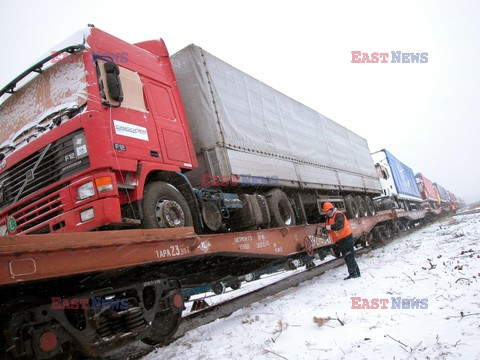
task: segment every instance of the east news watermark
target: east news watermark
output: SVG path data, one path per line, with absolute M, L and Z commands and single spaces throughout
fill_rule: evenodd
M 389 298 L 373 298 L 351 297 L 351 309 L 371 309 L 375 310 L 384 309 L 403 309 L 401 310 L 410 309 L 428 309 L 428 298 L 420 298 L 422 299 L 412 298 L 393 297 Z
M 112 52 L 92 51 L 92 63 L 99 59 L 107 59 L 112 62 L 117 64 L 124 63 L 128 62 L 128 52 L 118 52 L 114 53 Z M 83 62 L 83 52 L 71 53 L 59 53 L 55 51 L 52 51 L 52 55 L 56 55 L 51 60 L 52 63 L 59 63 L 63 64 L 68 63 L 79 63 Z
M 58 297 L 51 297 L 51 309 L 58 310 L 62 309 L 75 310 L 80 309 L 84 310 L 89 309 L 102 310 L 108 309 L 123 310 L 128 309 L 128 298 L 113 298 L 111 299 L 99 297 L 83 298 L 77 298 L 69 299 Z
M 351 63 L 403 63 L 401 64 L 410 63 L 428 63 L 428 52 L 414 52 L 416 53 L 410 52 L 395 51 L 385 52 L 373 52 L 351 51 Z

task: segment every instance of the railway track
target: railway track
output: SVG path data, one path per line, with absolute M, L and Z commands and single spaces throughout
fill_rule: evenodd
M 333 259 L 323 262 L 312 268 L 297 272 L 289 276 L 260 288 L 257 288 L 249 292 L 216 304 L 205 309 L 193 312 L 184 316 L 175 335 L 165 346 L 175 341 L 188 332 L 196 328 L 207 324 L 221 318 L 227 317 L 236 311 L 243 308 L 248 305 L 258 302 L 281 291 L 289 289 L 323 274 L 329 270 L 340 266 L 344 266 L 344 262 L 343 258 L 333 258 Z M 150 346 L 137 342 L 114 352 L 108 354 L 101 359 L 106 360 L 118 360 L 123 359 L 136 360 L 141 358 L 154 350 L 155 346 Z M 356 256 L 359 257 L 372 250 L 369 248 L 363 248 L 356 251 Z M 219 296 L 209 296 L 204 299 L 214 298 Z
M 453 215 L 454 216 L 469 215 L 473 214 L 480 213 L 480 209 L 473 209 L 475 210 L 470 210 L 462 212 L 459 212 Z

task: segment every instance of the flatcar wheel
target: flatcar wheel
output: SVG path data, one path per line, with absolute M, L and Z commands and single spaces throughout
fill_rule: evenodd
M 371 232 L 371 243 L 372 247 L 376 247 L 381 245 L 383 243 L 381 231 L 377 228 L 373 228 Z
M 35 308 L 39 304 L 25 302 L 17 306 L 13 306 L 8 308 L 10 315 L 3 315 L 1 319 L 1 326 L 2 338 L 0 341 L 0 350 L 3 355 L 2 359 L 12 360 L 17 359 L 32 360 L 40 358 L 44 360 L 55 360 L 80 359 L 80 354 L 74 351 L 70 337 L 65 334 L 61 326 L 57 323 L 51 322 L 39 325 L 33 321 L 33 315 Z
M 157 313 L 153 322 L 151 326 L 151 332 L 149 337 L 142 339 L 142 342 L 149 345 L 155 345 L 164 343 L 168 341 L 175 333 L 177 329 L 180 322 L 181 316 L 181 312 L 166 311 Z

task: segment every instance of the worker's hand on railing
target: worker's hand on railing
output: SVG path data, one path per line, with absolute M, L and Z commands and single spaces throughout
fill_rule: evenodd
M 327 238 L 328 240 L 328 231 L 326 227 L 324 227 L 323 229 L 322 227 L 321 238 L 326 240 Z

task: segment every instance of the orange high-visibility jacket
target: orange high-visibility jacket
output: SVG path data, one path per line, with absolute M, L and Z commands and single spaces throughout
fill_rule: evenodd
M 335 243 L 344 238 L 352 234 L 351 227 L 350 228 L 349 222 L 346 216 L 341 212 L 337 210 L 333 215 L 332 217 L 327 218 L 326 225 L 331 225 L 335 222 L 335 218 L 337 214 L 341 214 L 344 218 L 344 226 L 342 229 L 338 230 L 329 230 L 329 234 L 333 242 Z

